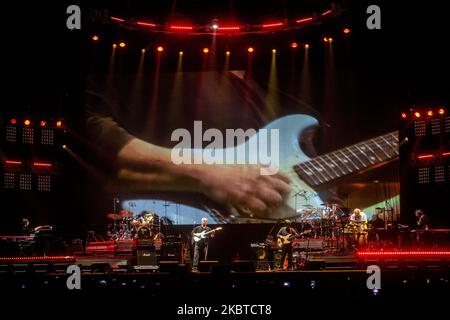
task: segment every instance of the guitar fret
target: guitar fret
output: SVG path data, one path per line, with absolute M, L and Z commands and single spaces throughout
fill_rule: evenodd
M 357 145 L 355 145 L 356 149 L 364 156 L 366 157 L 370 164 L 375 164 L 375 163 L 371 157 L 370 157 L 364 152 L 362 151 L 366 148 L 364 146 L 360 147 Z M 361 149 L 362 148 L 364 149 Z
M 321 172 L 323 170 L 319 170 L 316 168 L 317 167 L 313 165 L 313 160 L 311 160 L 307 162 L 312 166 L 314 170 L 320 174 L 325 180 L 326 181 L 330 180 Z M 320 181 L 320 177 L 318 177 L 319 179 Z
M 341 166 L 338 165 L 332 158 L 329 154 L 327 154 L 324 156 L 329 158 L 327 159 L 330 159 L 333 163 L 335 167 L 339 168 L 339 169 L 342 173 L 344 175 L 347 173 L 343 170 L 342 170 Z M 341 175 L 340 176 L 338 172 L 337 176 L 340 177 Z
M 331 174 L 326 167 L 330 168 L 332 167 L 330 167 L 326 164 L 321 157 L 317 157 L 316 159 L 313 159 L 323 168 L 324 172 L 329 173 L 331 179 L 334 179 L 338 177 L 336 175 L 336 177 Z M 321 164 L 321 161 L 319 160 L 322 160 L 322 162 Z M 324 167 L 324 164 L 326 165 Z M 324 163 L 323 165 L 322 163 Z
M 388 144 L 395 153 L 396 155 L 397 153 L 396 154 L 397 149 L 394 149 L 389 141 L 388 141 L 382 136 L 381 138 Z
M 339 157 L 338 156 L 338 155 L 334 153 L 332 154 L 331 155 L 336 158 L 336 160 L 340 162 L 344 167 L 348 169 L 348 172 L 345 172 L 345 174 L 351 173 L 352 171 L 352 169 L 348 166 L 346 162 L 348 160 L 344 161 Z
M 360 168 L 346 155 L 340 150 L 339 151 L 344 157 L 345 158 L 346 158 L 348 162 L 349 160 L 358 171 Z
M 374 141 L 376 145 L 386 156 L 387 157 L 389 157 L 389 154 L 385 152 L 383 148 L 382 148 L 378 142 L 375 141 L 377 140 Z
M 307 161 L 298 165 L 299 169 L 301 169 L 299 174 L 303 173 L 307 174 L 306 175 L 305 179 L 309 180 L 309 183 L 312 185 L 317 185 L 321 183 L 320 179 L 316 179 L 316 177 L 314 173 L 314 170 L 311 170 L 307 165 L 308 161 Z
M 372 160 L 384 161 L 383 160 L 383 159 L 378 156 L 378 155 L 368 143 L 366 143 L 366 147 L 368 148 L 371 153 L 373 153 L 374 157 L 370 157 L 375 159 Z
M 350 153 L 354 155 L 357 160 L 363 165 L 364 168 L 365 166 L 365 164 L 361 161 L 360 157 L 357 156 L 350 147 L 345 148 L 350 151 Z

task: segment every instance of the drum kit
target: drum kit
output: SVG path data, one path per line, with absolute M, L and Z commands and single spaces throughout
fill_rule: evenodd
M 110 213 L 106 215 L 108 219 L 112 220 L 112 222 L 108 224 L 107 235 L 110 241 L 129 240 L 136 238 L 140 235 L 142 235 L 146 238 L 152 238 L 156 235 L 160 234 L 160 218 L 154 213 L 145 211 L 139 215 L 134 216 L 132 212 L 127 210 L 122 210 L 118 213 Z
M 313 238 L 322 238 L 320 237 L 329 238 L 336 237 L 339 233 L 341 229 L 341 224 L 345 219 L 345 213 L 341 210 L 337 204 L 329 204 L 325 203 L 320 205 L 320 207 L 315 207 L 311 205 L 304 205 L 302 209 L 298 210 L 298 214 L 297 218 L 301 225 L 302 232 L 306 230 L 312 230 L 311 234 Z

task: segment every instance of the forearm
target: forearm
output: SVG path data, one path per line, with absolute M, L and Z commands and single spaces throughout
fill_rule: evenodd
M 147 190 L 180 191 L 202 191 L 201 179 L 204 169 L 199 165 L 188 165 L 184 164 L 178 165 L 174 164 L 171 160 L 171 153 L 170 149 L 162 148 L 138 139 L 134 138 L 125 145 L 118 153 L 118 177 L 120 181 L 128 181 L 132 183 L 133 188 Z

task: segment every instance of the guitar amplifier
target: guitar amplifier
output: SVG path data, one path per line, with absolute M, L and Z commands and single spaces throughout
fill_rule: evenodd
M 138 240 L 137 243 L 137 265 L 140 266 L 152 266 L 157 265 L 157 262 L 156 251 L 154 243 L 152 240 Z

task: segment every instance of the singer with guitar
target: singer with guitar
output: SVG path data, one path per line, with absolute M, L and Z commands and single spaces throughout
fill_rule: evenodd
M 198 265 L 201 257 L 200 256 L 201 254 L 203 259 L 207 260 L 208 247 L 209 239 L 214 237 L 216 229 L 212 230 L 211 228 L 207 226 L 208 222 L 207 218 L 201 218 L 201 225 L 195 227 L 191 232 L 193 245 L 194 245 L 194 254 L 193 259 L 192 272 L 198 272 Z
M 290 239 L 292 237 L 298 236 L 299 234 L 292 226 L 290 220 L 285 220 L 285 225 L 278 231 L 277 236 L 280 244 L 281 242 L 282 253 L 281 258 L 280 267 L 284 269 L 284 262 L 287 256 L 288 261 L 288 265 L 287 270 L 291 270 L 292 266 L 293 248 Z

